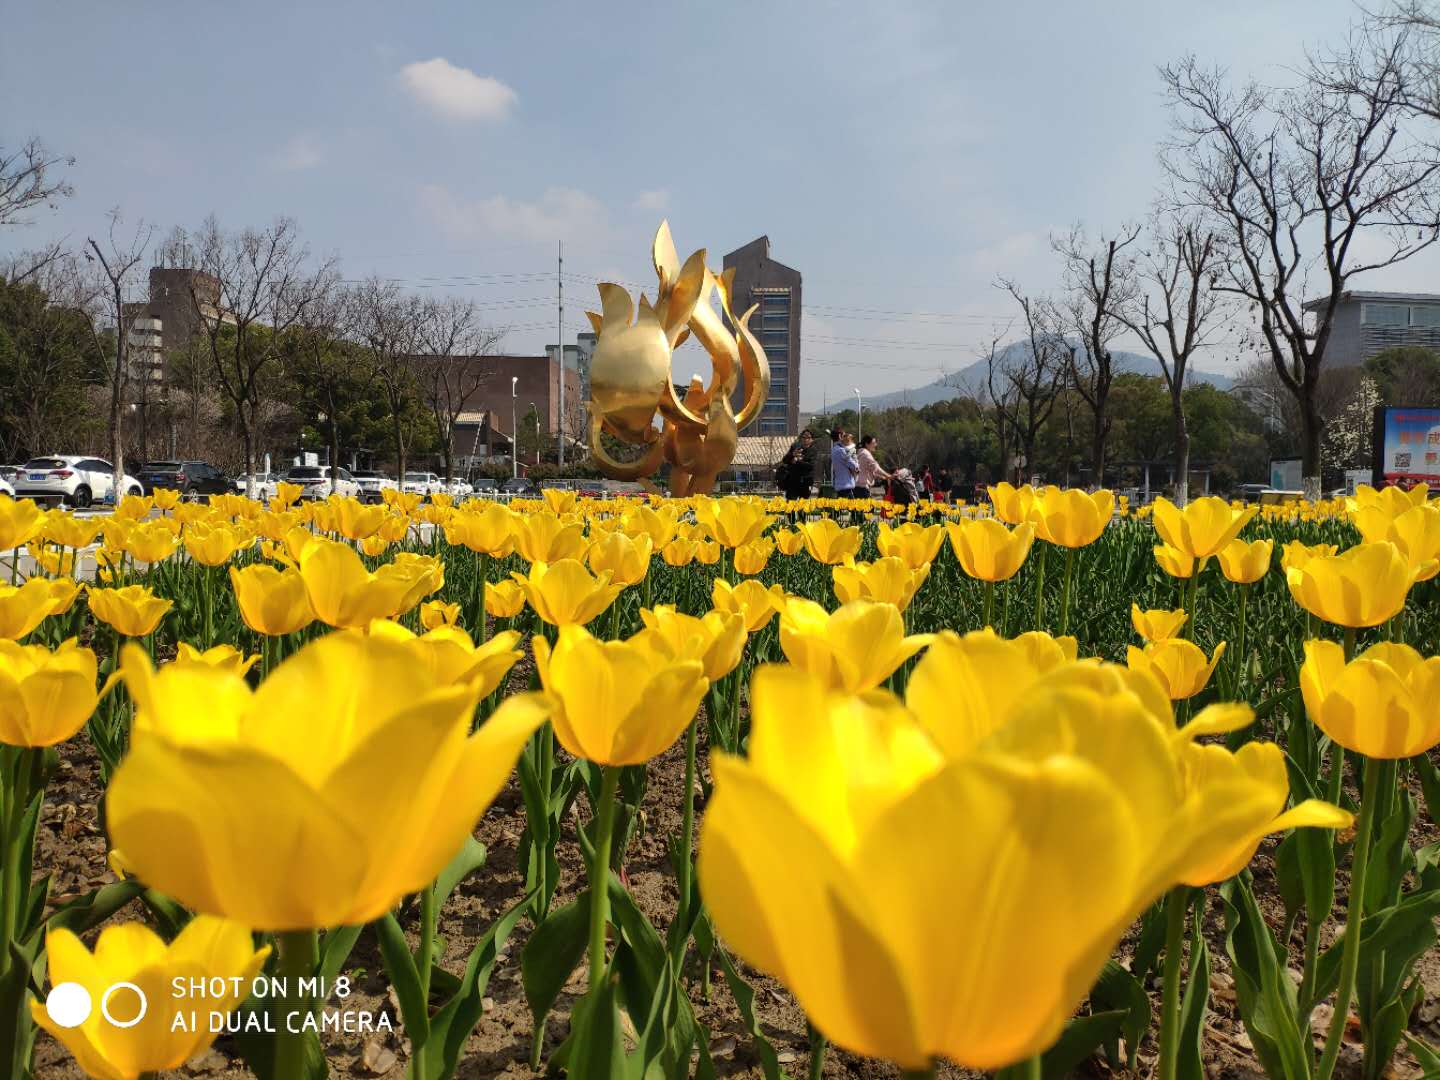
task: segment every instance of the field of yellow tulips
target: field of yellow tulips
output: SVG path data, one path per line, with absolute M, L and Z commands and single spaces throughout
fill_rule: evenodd
M 1133 509 L 1107 491 L 994 487 L 983 505 L 710 497 L 585 500 L 559 490 L 532 501 L 302 501 L 284 483 L 268 505 L 228 495 L 193 504 L 166 490 L 92 517 L 0 497 L 0 1077 L 137 1079 L 167 1073 L 296 1080 L 335 1076 L 631 1078 L 833 1076 L 1267 1076 L 1283 1080 L 1440 1076 L 1440 505 L 1425 490 L 1361 489 L 1352 500 L 1248 508 L 1216 498 Z

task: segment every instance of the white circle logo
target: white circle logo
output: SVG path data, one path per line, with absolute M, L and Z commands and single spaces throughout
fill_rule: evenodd
M 45 1007 L 48 1017 L 59 1027 L 69 1029 L 80 1026 L 88 1019 L 92 1011 L 92 1001 L 88 990 L 81 984 L 74 982 L 63 982 L 53 986 L 45 1002 Z
M 111 985 L 105 992 L 101 999 L 100 1009 L 103 1017 L 114 1026 L 122 1028 L 132 1027 L 139 1023 L 145 1016 L 148 1008 L 148 999 L 142 990 L 133 983 L 121 981 Z M 130 990 L 139 998 L 139 1008 L 137 1013 L 132 1019 L 121 1021 L 112 1016 L 109 1010 L 109 1003 L 112 996 L 119 990 Z

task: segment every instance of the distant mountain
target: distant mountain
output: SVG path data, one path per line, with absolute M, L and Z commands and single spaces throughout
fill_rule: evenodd
M 917 408 L 962 396 L 979 397 L 986 393 L 988 369 L 987 362 L 983 359 L 923 386 L 864 398 L 864 404 L 867 411 L 891 408 L 907 405 Z M 1159 363 L 1151 356 L 1118 350 L 1112 353 L 1114 370 L 1118 373 L 1126 372 L 1158 377 L 1162 373 Z M 1235 381 L 1227 375 L 1191 369 L 1188 375 L 1188 383 L 1206 383 L 1227 391 Z M 857 408 L 856 398 L 852 397 L 827 403 L 832 412 Z M 1028 344 L 1016 341 L 1001 350 L 1001 361 L 1013 352 L 1028 349 Z M 806 412 L 818 412 L 826 404 L 820 401 L 810 401 Z

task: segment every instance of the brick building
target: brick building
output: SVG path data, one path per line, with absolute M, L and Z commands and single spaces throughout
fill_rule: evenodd
M 559 396 L 560 372 L 553 353 L 548 356 L 493 355 L 477 357 L 474 362 L 484 366 L 486 373 L 483 382 L 467 403 L 452 432 L 452 442 L 457 460 L 509 454 L 509 443 L 514 434 L 512 423 L 512 403 L 515 424 L 523 424 L 533 405 L 540 420 L 542 436 L 554 439 L 562 430 Z M 579 371 L 566 366 L 564 434 L 568 460 L 571 449 L 584 442 L 587 436 L 584 405 Z

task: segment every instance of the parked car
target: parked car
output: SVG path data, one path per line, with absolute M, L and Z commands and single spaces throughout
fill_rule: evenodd
M 17 497 L 45 501 L 64 502 L 76 508 L 85 508 L 97 501 L 115 502 L 113 466 L 104 459 L 67 455 L 34 458 L 26 463 L 13 486 Z M 143 488 L 138 480 L 127 474 L 122 474 L 121 495 L 143 495 Z
M 0 493 L 13 498 L 15 494 L 14 488 L 3 474 L 0 474 Z
M 425 497 L 444 491 L 444 484 L 437 474 L 430 472 L 411 472 L 407 471 L 400 486 L 403 492 L 421 495 Z
M 473 481 L 474 496 L 481 498 L 493 498 L 499 493 L 500 487 L 497 480 L 488 478 L 480 478 Z
M 505 481 L 501 488 L 502 493 L 512 496 L 534 496 L 538 494 L 538 489 L 534 481 L 523 477 L 516 477 Z
M 397 482 L 382 472 L 374 470 L 353 470 L 351 475 L 361 492 L 358 497 L 364 502 L 377 503 L 383 500 L 382 492 L 386 490 L 397 490 Z
M 274 498 L 277 493 L 278 474 L 264 472 L 253 474 L 254 498 L 261 501 L 268 501 Z M 234 493 L 242 495 L 247 494 L 251 477 L 247 473 L 234 478 L 231 482 L 230 488 Z
M 137 476 L 146 494 L 152 494 L 156 488 L 165 488 L 181 492 L 184 497 L 191 498 L 213 494 L 222 494 L 230 491 L 230 480 L 219 470 L 205 461 L 162 461 L 148 463 L 140 469 Z
M 349 471 L 341 467 L 319 466 L 294 466 L 280 479 L 302 487 L 301 499 L 325 499 L 332 493 L 331 473 L 335 474 L 334 494 L 359 498 L 362 489 L 355 481 Z
M 448 491 L 457 501 L 472 497 L 475 493 L 475 489 L 469 482 L 462 478 L 457 477 L 451 481 L 448 487 Z

